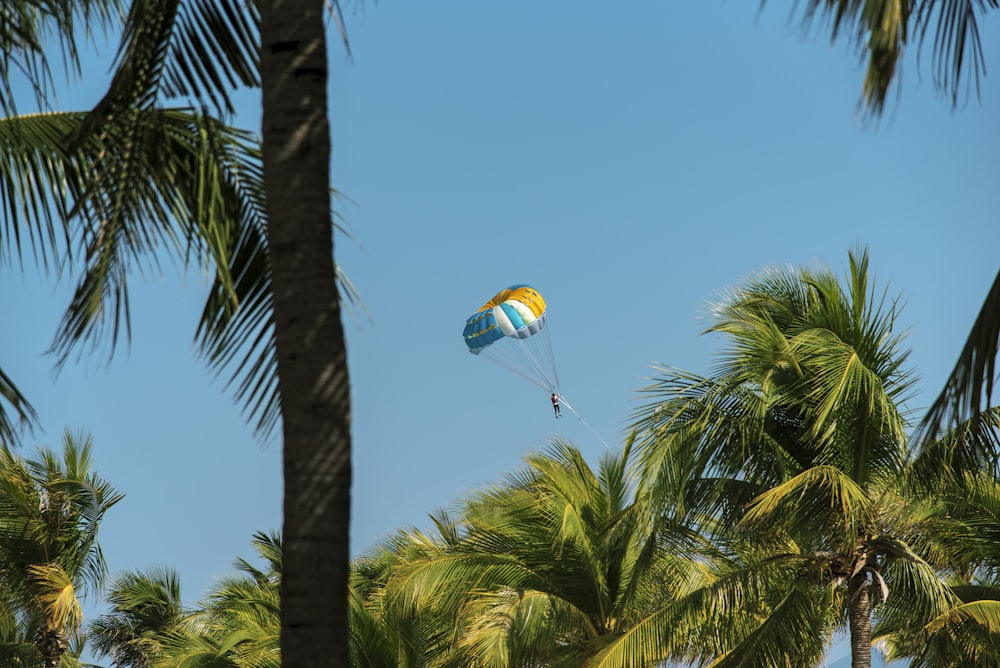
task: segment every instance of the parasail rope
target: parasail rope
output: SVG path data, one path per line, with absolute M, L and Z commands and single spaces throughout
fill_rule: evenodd
M 614 451 L 604 440 L 583 418 L 564 397 L 559 395 L 559 403 L 569 409 L 580 421 L 610 452 L 614 453 Z

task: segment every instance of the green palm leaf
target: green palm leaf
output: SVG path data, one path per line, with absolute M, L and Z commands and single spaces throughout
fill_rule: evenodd
M 17 442 L 19 435 L 24 428 L 30 428 L 37 424 L 38 416 L 34 409 L 5 373 L 0 369 L 0 399 L 7 404 L 16 417 L 16 421 L 12 419 L 10 413 L 0 404 L 0 447 L 11 447 Z
M 699 527 L 720 549 L 726 545 L 761 583 L 754 589 L 749 578 L 719 579 L 719 597 L 692 598 L 691 619 L 731 621 L 718 627 L 713 645 L 685 650 L 690 658 L 736 665 L 812 665 L 837 629 L 851 628 L 857 652 L 871 652 L 867 630 L 885 609 L 884 639 L 947 609 L 953 596 L 928 560 L 943 569 L 970 564 L 991 535 L 976 546 L 961 507 L 940 496 L 951 480 L 940 455 L 949 453 L 977 472 L 990 462 L 985 448 L 965 448 L 968 433 L 957 434 L 951 445 L 928 450 L 920 461 L 935 485 L 920 487 L 906 467 L 908 454 L 907 421 L 901 407 L 912 387 L 912 373 L 905 368 L 908 352 L 894 326 L 901 305 L 871 285 L 867 250 L 850 251 L 846 281 L 825 269 L 765 270 L 728 292 L 711 308 L 716 319 L 708 331 L 725 335 L 728 341 L 710 378 L 703 378 L 665 366 L 645 392 L 652 399 L 637 412 L 634 424 L 639 460 L 643 465 L 640 492 L 657 512 L 680 514 L 682 521 Z M 749 616 L 733 602 L 749 601 L 746 591 L 755 591 L 762 606 Z M 745 546 L 749 542 L 772 553 L 755 557 Z M 806 648 L 803 657 L 782 655 L 789 646 Z M 670 611 L 664 607 L 659 623 L 676 625 Z M 820 631 L 807 634 L 797 623 L 801 618 Z M 859 596 L 878 605 L 875 618 Z M 834 22 L 849 21 L 847 15 L 831 17 Z
M 818 466 L 807 470 L 791 479 L 760 494 L 747 508 L 741 523 L 748 525 L 763 521 L 787 528 L 794 535 L 809 532 L 810 528 L 822 527 L 830 539 L 830 532 L 836 535 L 834 544 L 849 551 L 874 523 L 874 509 L 869 494 L 852 479 L 837 468 L 828 466 Z
M 111 583 L 106 599 L 112 609 L 88 625 L 87 633 L 88 641 L 99 656 L 111 658 L 115 666 L 131 666 L 135 668 L 148 668 L 159 651 L 160 642 L 181 623 L 183 616 L 179 578 L 176 573 L 167 569 L 160 568 L 144 572 L 129 571 L 121 574 Z
M 80 138 L 92 135 L 110 117 L 160 104 L 163 100 L 179 98 L 213 104 L 216 110 L 228 114 L 234 111 L 230 93 L 236 86 L 259 86 L 258 39 L 259 17 L 256 6 L 233 0 L 210 2 L 206 0 L 132 0 L 124 25 L 113 77 L 107 92 L 91 113 L 80 134 Z
M 120 6 L 116 0 L 18 0 L 0 5 L 0 69 L 4 74 L 0 79 L 0 113 L 7 115 L 16 113 L 14 85 L 20 74 L 35 93 L 36 102 L 44 106 L 53 88 L 53 79 L 49 59 L 58 56 L 65 69 L 75 74 L 80 74 L 79 52 L 77 42 L 79 38 L 108 28 L 117 20 Z
M 1000 272 L 991 287 L 958 359 L 944 387 L 924 418 L 919 436 L 923 441 L 932 441 L 938 438 L 942 431 L 969 420 L 975 421 L 981 413 L 990 408 L 993 386 L 996 376 L 996 363 L 998 348 L 1000 344 Z
M 953 105 L 957 105 L 963 81 L 967 76 L 978 93 L 980 78 L 985 75 L 985 61 L 979 30 L 979 22 L 987 12 L 998 8 L 997 0 L 922 0 L 915 2 L 892 0 L 810 0 L 800 4 L 802 25 L 807 28 L 819 21 L 829 32 L 833 41 L 843 37 L 866 61 L 862 98 L 867 108 L 877 115 L 884 111 L 889 89 L 897 77 L 897 70 L 908 46 L 916 39 L 918 49 L 922 49 L 926 38 L 933 33 L 931 57 L 934 83 L 950 97 Z

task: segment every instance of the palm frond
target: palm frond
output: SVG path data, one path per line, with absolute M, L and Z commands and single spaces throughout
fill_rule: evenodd
M 771 409 L 771 398 L 738 378 L 707 379 L 668 367 L 657 367 L 662 374 L 654 379 L 654 384 L 642 390 L 653 398 L 637 412 L 633 427 L 636 431 L 637 466 L 644 495 L 651 495 L 660 509 L 673 513 L 698 512 L 711 513 L 728 509 L 735 512 L 758 491 L 757 485 L 766 485 L 798 472 L 807 461 L 796 432 L 800 430 L 793 415 L 776 415 Z M 750 495 L 731 496 L 737 490 L 728 483 L 734 480 Z
M 762 632 L 761 625 L 780 607 L 782 599 L 797 600 L 797 593 L 789 599 L 789 591 L 798 592 L 800 573 L 809 563 L 810 557 L 792 553 L 771 553 L 760 559 L 714 564 L 691 562 L 681 587 L 668 598 L 662 599 L 640 619 L 599 651 L 592 665 L 606 667 L 625 665 L 652 665 L 671 659 L 679 662 L 706 665 L 727 655 L 742 643 Z M 829 622 L 811 627 L 811 638 L 822 645 Z M 815 615 L 808 615 L 809 620 L 817 621 Z
M 235 227 L 240 199 L 238 173 L 233 174 L 234 164 L 221 161 L 215 144 L 221 140 L 231 147 L 231 159 L 240 155 L 239 146 L 250 138 L 241 131 L 219 127 L 215 121 L 191 110 L 151 110 L 134 114 L 114 122 L 109 121 L 101 142 L 90 149 L 88 172 L 72 174 L 71 182 L 77 185 L 75 213 L 84 221 L 76 241 L 83 249 L 86 266 L 52 347 L 63 364 L 74 346 L 84 341 L 96 346 L 107 326 L 111 331 L 110 350 L 114 349 L 121 330 L 129 331 L 128 278 L 139 262 L 150 261 L 152 250 L 163 246 L 178 257 L 185 252 L 206 263 L 221 252 L 206 233 L 199 239 L 198 230 Z M 229 266 L 223 263 L 218 271 L 225 271 Z
M 100 135 L 68 152 L 67 137 L 79 131 L 84 115 L 79 113 L 37 115 L 0 121 L 0 148 L 9 159 L 1 162 L 0 203 L 5 208 L 6 234 L 19 258 L 24 235 L 36 256 L 46 264 L 78 249 L 86 267 L 51 347 L 61 366 L 79 345 L 91 351 L 104 344 L 112 355 L 120 338 L 130 338 L 129 278 L 138 270 L 159 268 L 151 253 L 160 249 L 177 260 L 213 273 L 214 277 L 195 337 L 213 372 L 228 371 L 236 399 L 257 422 L 258 432 L 266 436 L 277 423 L 280 407 L 277 391 L 260 154 L 256 139 L 248 133 L 225 126 L 202 113 L 181 109 L 154 109 L 107 121 Z M 344 298 L 355 305 L 361 300 L 340 271 Z M 69 220 L 74 214 L 82 223 L 72 235 Z
M 121 6 L 117 0 L 34 0 L 30 1 L 6 2 L 0 6 L 0 81 L 0 114 L 13 115 L 17 113 L 13 84 L 20 78 L 34 91 L 36 105 L 45 109 L 53 88 L 50 58 L 58 54 L 66 74 L 80 75 L 80 67 L 78 41 L 112 25 L 118 18 Z
M 46 113 L 0 118 L 0 216 L 4 221 L 0 236 L 0 260 L 7 261 L 13 258 L 20 263 L 29 248 L 36 262 L 47 268 L 66 254 L 71 249 L 71 235 L 65 224 L 72 206 L 72 191 L 66 185 L 74 175 L 85 173 L 92 156 L 100 151 L 100 146 L 95 142 L 76 150 L 67 150 L 66 139 L 80 123 L 83 114 Z
M 816 595 L 816 585 L 803 578 L 792 581 L 779 602 L 769 610 L 766 619 L 745 638 L 723 656 L 710 664 L 714 668 L 765 668 L 782 665 L 801 666 L 815 665 L 824 654 L 828 640 L 832 633 L 831 605 Z
M 389 589 L 395 586 L 395 569 L 411 560 L 429 556 L 427 552 L 439 553 L 439 549 L 429 546 L 436 542 L 435 538 L 416 533 L 399 533 L 370 556 L 355 561 L 352 565 L 350 588 L 350 636 L 352 659 L 356 665 L 371 668 L 392 665 L 422 665 L 438 667 L 469 665 L 464 661 L 452 662 L 460 653 L 455 649 L 456 632 L 456 618 L 452 611 L 445 611 L 430 605 L 421 605 L 417 611 L 402 608 L 393 604 Z
M 967 475 L 981 473 L 993 478 L 1000 476 L 1000 407 L 994 407 L 977 413 L 971 418 L 953 428 L 942 431 L 935 440 L 917 440 L 917 447 L 912 464 L 912 472 L 916 481 L 926 486 L 942 480 L 944 471 L 960 479 Z
M 888 648 L 890 656 L 914 656 L 913 652 L 916 647 L 927 649 L 937 641 L 927 642 L 934 634 L 929 633 L 927 625 L 959 604 L 959 600 L 942 579 L 937 571 L 925 561 L 912 557 L 903 559 L 889 559 L 883 571 L 889 587 L 889 595 L 877 609 L 872 638 Z
M 996 0 L 923 0 L 917 4 L 914 26 L 922 44 L 928 33 L 933 31 L 932 54 L 933 82 L 950 96 L 953 106 L 957 105 L 964 75 L 971 68 L 970 85 L 974 86 L 978 98 L 981 78 L 986 75 L 986 65 L 980 36 L 977 12 L 985 13 L 988 9 L 997 9 L 1000 5 Z
M 83 612 L 76 594 L 72 579 L 58 563 L 29 564 L 26 570 L 35 582 L 38 600 L 49 624 L 54 628 L 78 629 L 82 623 Z
M 759 495 L 747 509 L 741 524 L 745 526 L 764 521 L 775 521 L 779 526 L 789 527 L 793 534 L 801 532 L 807 534 L 818 526 L 823 526 L 828 538 L 835 541 L 834 546 L 851 552 L 858 539 L 869 531 L 874 522 L 872 501 L 867 492 L 850 477 L 836 467 L 818 466 L 807 470 L 785 482 Z
M 106 598 L 111 608 L 87 626 L 87 640 L 98 656 L 112 658 L 114 665 L 148 667 L 160 649 L 160 640 L 179 625 L 183 617 L 180 584 L 177 574 L 169 569 L 159 568 L 144 572 L 128 571 L 116 577 L 110 586 Z
M 79 246 L 86 266 L 52 346 L 60 366 L 81 343 L 91 351 L 104 343 L 112 355 L 120 337 L 128 338 L 130 332 L 129 277 L 144 266 L 159 267 L 150 253 L 161 248 L 178 260 L 214 272 L 215 278 L 196 337 L 215 368 L 230 366 L 237 386 L 236 395 L 265 432 L 272 428 L 278 414 L 265 242 L 259 148 L 250 134 L 222 125 L 203 114 L 187 110 L 150 110 L 106 122 L 100 139 L 78 144 L 74 153 L 65 153 L 66 137 L 79 130 L 83 114 L 63 114 L 12 120 L 4 125 L 20 143 L 9 147 L 14 159 L 33 161 L 9 173 L 0 173 L 4 191 L 21 199 L 4 199 L 16 232 L 33 219 L 47 222 L 37 233 L 29 224 L 33 246 L 48 258 Z M 58 234 L 68 235 L 70 227 L 58 221 L 73 213 L 84 223 L 69 244 Z M 22 174 L 39 174 L 37 188 L 24 188 L 16 178 Z M 53 207 L 45 193 L 59 193 L 63 182 L 73 186 Z
M 10 377 L 0 369 L 0 447 L 10 447 L 16 445 L 20 439 L 20 435 L 25 429 L 29 430 L 39 422 L 37 414 L 32 406 L 14 384 Z
M 204 668 L 219 666 L 253 666 L 257 668 L 276 668 L 280 667 L 280 606 L 279 601 L 280 569 L 280 538 L 274 533 L 257 532 L 253 540 L 257 553 L 266 560 L 267 567 L 263 571 L 242 558 L 235 561 L 239 575 L 223 578 L 214 584 L 206 600 L 190 615 L 169 627 L 156 629 L 157 648 L 152 658 L 152 666 L 185 666 Z
M 164 101 L 179 97 L 199 100 L 202 104 L 212 103 L 219 114 L 232 114 L 234 109 L 230 94 L 236 85 L 255 86 L 259 84 L 259 65 L 257 53 L 259 18 L 256 5 L 233 0 L 210 2 L 206 0 L 132 0 L 124 25 L 113 76 L 107 91 L 85 120 L 77 137 L 81 139 L 96 134 L 107 119 L 162 105 Z
M 926 414 L 916 438 L 923 442 L 933 441 L 939 437 L 942 431 L 967 421 L 975 421 L 981 413 L 990 407 L 993 388 L 996 379 L 998 346 L 1000 346 L 1000 273 L 998 273 L 989 291 L 957 361 L 941 392 Z
M 950 97 L 953 105 L 957 105 L 963 82 L 967 77 L 978 96 L 981 76 L 985 76 L 985 60 L 979 29 L 980 16 L 999 7 L 997 0 L 808 0 L 795 6 L 801 7 L 801 24 L 808 29 L 818 21 L 828 30 L 832 41 L 844 38 L 866 62 L 862 91 L 862 100 L 866 108 L 876 116 L 884 112 L 889 90 L 898 78 L 897 73 L 908 46 L 915 35 L 921 51 L 927 37 L 933 32 L 931 60 L 934 84 Z
M 981 626 L 986 631 L 990 633 L 1000 633 L 1000 600 L 977 600 L 960 604 L 949 610 L 928 623 L 926 630 L 932 633 L 948 625 L 960 622 L 971 621 Z
M 186 97 L 212 101 L 216 108 L 231 114 L 236 111 L 227 92 L 239 86 L 259 87 L 259 66 L 258 45 L 259 15 L 256 4 L 248 4 L 239 0 L 189 0 L 180 5 L 176 25 L 172 33 L 171 55 L 164 72 L 164 94 L 167 98 Z
M 535 665 L 539 654 L 547 654 L 559 639 L 553 632 L 554 624 L 526 623 L 534 617 L 551 615 L 550 597 L 540 592 L 502 588 L 473 595 L 463 610 L 462 615 L 471 621 L 459 640 L 458 645 L 463 653 L 470 658 L 474 665 L 499 668 L 511 665 Z

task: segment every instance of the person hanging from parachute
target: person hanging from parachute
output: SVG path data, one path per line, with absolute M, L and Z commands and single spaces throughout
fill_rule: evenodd
M 499 292 L 467 319 L 463 336 L 470 353 L 488 358 L 534 384 L 550 392 L 555 416 L 560 417 L 559 384 L 548 329 L 545 328 L 547 307 L 544 299 L 536 289 L 526 284 L 517 284 Z

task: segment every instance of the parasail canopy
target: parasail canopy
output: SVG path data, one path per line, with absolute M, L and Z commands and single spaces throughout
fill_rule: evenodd
M 548 331 L 545 327 L 546 321 L 546 301 L 536 289 L 526 284 L 517 284 L 501 291 L 495 295 L 467 319 L 463 334 L 465 342 L 470 352 L 476 355 L 482 354 L 536 385 L 558 394 L 558 380 Z

